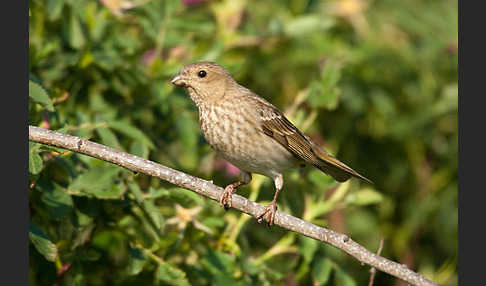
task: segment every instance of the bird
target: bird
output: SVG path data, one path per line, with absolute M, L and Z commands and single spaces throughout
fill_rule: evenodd
M 171 83 L 184 88 L 198 109 L 200 127 L 205 140 L 218 155 L 240 169 L 241 179 L 226 186 L 219 199 L 219 204 L 228 210 L 232 205 L 232 195 L 236 192 L 238 187 L 248 184 L 252 178 L 252 173 L 260 174 L 273 179 L 275 190 L 273 199 L 256 218 L 259 223 L 265 220 L 269 226 L 273 226 L 277 209 L 276 200 L 284 184 L 283 171 L 304 164 L 312 165 L 326 174 L 332 176 L 337 182 L 343 182 L 355 177 L 372 184 L 372 181 L 363 176 L 325 151 L 287 119 L 279 109 L 263 98 L 235 81 L 229 72 L 222 66 L 214 62 L 204 61 L 186 65 L 172 78 Z

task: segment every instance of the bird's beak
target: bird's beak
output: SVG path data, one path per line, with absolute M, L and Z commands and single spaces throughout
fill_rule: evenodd
M 186 81 L 182 75 L 181 74 L 177 74 L 171 81 L 172 84 L 179 86 L 184 86 L 186 85 Z

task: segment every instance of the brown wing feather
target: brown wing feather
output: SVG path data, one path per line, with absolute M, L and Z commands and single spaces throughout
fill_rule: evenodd
M 322 150 L 306 136 L 299 131 L 278 109 L 266 102 L 260 102 L 264 103 L 263 107 L 260 111 L 261 121 L 261 126 L 264 133 L 278 142 L 299 158 L 311 164 L 340 182 L 346 181 L 352 176 L 359 178 L 372 184 L 372 182 L 332 156 Z

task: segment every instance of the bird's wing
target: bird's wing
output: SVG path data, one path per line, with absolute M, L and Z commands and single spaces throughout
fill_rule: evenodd
M 277 108 L 267 102 L 261 101 L 260 107 L 258 111 L 261 119 L 261 128 L 266 135 L 274 139 L 299 158 L 311 164 L 340 182 L 346 181 L 352 176 L 359 178 L 370 183 L 371 181 L 358 173 L 348 166 L 321 149 L 305 135 L 300 132 Z

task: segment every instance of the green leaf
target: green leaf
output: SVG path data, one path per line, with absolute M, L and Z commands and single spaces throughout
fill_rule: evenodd
M 144 201 L 143 201 L 142 205 L 144 209 L 150 217 L 154 223 L 156 227 L 160 230 L 161 229 L 163 225 L 164 219 L 160 211 L 151 201 L 146 200 Z
M 102 144 L 106 145 L 108 146 L 119 150 L 123 150 L 116 136 L 109 128 L 100 127 L 96 129 L 96 130 L 101 139 Z
M 30 80 L 29 81 L 29 97 L 36 102 L 40 104 L 50 112 L 54 112 L 55 110 L 53 104 L 46 91 L 38 84 Z
M 336 184 L 334 179 L 332 177 L 328 176 L 327 176 L 320 171 L 316 169 L 313 169 L 309 171 L 308 176 L 309 180 L 313 183 L 319 188 L 322 189 L 326 189 Z
M 199 205 L 203 205 L 204 203 L 200 195 L 188 190 L 180 188 L 172 188 L 170 189 L 169 190 L 169 198 L 175 202 L 176 202 L 186 208 L 188 208 L 194 205 L 195 204 Z
M 85 37 L 83 33 L 79 17 L 76 14 L 73 10 L 76 8 L 72 7 L 67 14 L 67 16 L 62 18 L 64 22 L 62 27 L 64 28 L 64 35 L 67 39 L 70 46 L 75 49 L 81 49 L 85 44 Z
M 181 141 L 185 148 L 192 148 L 196 145 L 197 141 L 197 136 L 199 127 L 196 120 L 195 120 L 187 113 L 182 113 L 177 119 L 176 123 L 176 127 Z
M 306 263 L 310 263 L 312 260 L 317 249 L 319 245 L 317 241 L 314 239 L 307 237 L 302 236 L 299 240 L 300 241 L 300 245 L 299 249 Z
M 309 89 L 309 93 L 307 101 L 311 107 L 325 107 L 330 110 L 332 110 L 336 108 L 338 104 L 340 91 L 337 85 L 340 78 L 340 67 L 339 63 L 333 60 L 327 60 L 321 73 L 320 81 L 314 81 L 310 83 Z
M 189 113 L 182 113 L 177 119 L 175 125 L 178 135 L 182 144 L 183 151 L 178 156 L 178 163 L 186 169 L 194 169 L 197 165 L 197 160 L 198 156 L 196 147 L 198 136 L 199 131 L 199 127 L 196 119 L 191 117 Z
M 120 249 L 124 249 L 124 247 L 128 241 L 126 236 L 120 232 L 115 230 L 108 230 L 102 228 L 102 229 L 94 233 L 90 244 L 98 249 L 103 249 L 111 255 L 117 253 L 119 254 Z
M 383 195 L 375 190 L 370 188 L 365 188 L 358 191 L 349 194 L 346 198 L 345 202 L 350 204 L 359 205 L 364 205 L 375 204 L 379 203 L 383 201 Z
M 79 246 L 85 244 L 91 236 L 94 229 L 96 225 L 93 223 L 80 228 L 76 229 L 75 236 L 71 243 L 71 250 L 75 249 Z
M 323 93 L 322 85 L 317 81 L 314 81 L 310 84 L 309 89 L 309 93 L 307 99 L 308 104 L 312 107 L 316 108 L 324 106 L 326 102 L 326 99 Z
M 349 275 L 344 271 L 338 267 L 337 267 L 335 271 L 335 281 L 336 285 L 345 286 L 356 286 L 357 284 L 357 282 Z
M 29 238 L 38 252 L 44 256 L 46 260 L 53 262 L 55 261 L 58 255 L 58 251 L 56 245 L 52 242 L 48 236 L 39 225 L 32 221 L 29 221 Z
M 219 228 L 221 228 L 225 226 L 225 221 L 222 217 L 216 216 L 214 217 L 206 217 L 201 221 L 203 225 L 204 225 L 212 229 Z
M 120 121 L 109 121 L 109 126 L 119 132 L 137 141 L 139 141 L 147 145 L 150 148 L 154 150 L 155 146 L 148 136 L 145 135 L 141 130 L 126 122 Z
M 33 82 L 38 84 L 41 85 L 42 83 L 42 81 L 34 74 L 30 72 L 29 73 L 29 81 L 33 81 Z
M 98 3 L 94 2 L 87 2 L 85 8 L 85 21 L 89 35 L 90 40 L 94 42 L 103 41 L 103 34 L 104 36 L 109 23 L 111 13 L 107 13 L 106 9 L 100 9 Z M 132 41 L 136 41 L 136 38 L 130 37 Z
M 233 258 L 229 255 L 225 253 L 217 251 L 210 250 L 208 254 L 201 261 L 201 265 L 213 276 L 214 284 L 217 285 L 234 285 L 236 282 L 234 278 L 231 274 L 235 267 L 235 262 Z
M 372 95 L 371 99 L 373 103 L 374 106 L 379 113 L 385 117 L 383 118 L 392 118 L 396 112 L 395 102 L 393 100 L 389 95 L 381 91 L 377 91 L 372 94 Z
M 163 261 L 161 261 L 158 266 L 156 274 L 156 279 L 160 282 L 158 283 L 162 282 L 170 285 L 181 286 L 190 285 L 186 277 L 186 274 L 181 270 Z
M 289 21 L 285 22 L 284 30 L 286 35 L 290 37 L 301 37 L 313 32 L 323 31 L 331 28 L 334 24 L 333 18 L 327 18 L 320 15 L 306 15 L 304 16 L 300 16 L 295 18 Z
M 325 63 L 323 68 L 321 72 L 321 79 L 324 90 L 325 91 L 326 91 L 336 86 L 341 76 L 341 67 L 339 63 L 335 60 L 332 60 L 328 59 Z
M 34 175 L 40 173 L 43 167 L 43 162 L 41 157 L 38 153 L 38 152 L 34 150 L 30 150 L 29 155 L 29 173 Z
M 129 251 L 129 275 L 136 275 L 140 273 L 147 262 L 147 256 L 144 251 L 140 248 L 131 248 Z
M 115 179 L 121 170 L 119 167 L 94 167 L 76 178 L 71 184 L 68 189 L 70 194 L 84 196 L 93 196 L 102 199 L 120 199 L 123 194 L 123 191 L 120 185 L 115 183 Z
M 140 141 L 137 141 L 133 142 L 130 148 L 130 153 L 137 156 L 147 159 L 148 159 L 149 151 L 147 145 Z
M 215 27 L 215 23 L 212 21 L 202 21 L 195 19 L 190 20 L 192 21 L 187 21 L 187 19 L 183 19 L 178 17 L 174 17 L 176 18 L 171 19 L 170 24 L 171 22 L 171 27 L 175 29 L 176 30 L 188 31 L 202 35 L 207 34 L 205 35 L 210 35 L 214 33 Z
M 84 248 L 78 248 L 78 250 L 76 252 L 76 258 L 80 259 L 82 261 L 87 261 L 91 262 L 96 261 L 100 259 L 102 255 L 99 251 L 93 248 L 86 248 L 82 247 Z
M 329 280 L 332 269 L 332 263 L 331 259 L 319 257 L 313 264 L 311 274 L 314 280 L 318 282 L 318 285 L 325 285 L 328 281 Z
M 258 275 L 259 271 L 260 273 L 260 268 L 254 261 L 254 260 L 249 259 L 245 256 L 246 257 L 242 257 L 241 266 L 243 271 L 251 275 Z
M 135 200 L 139 203 L 142 203 L 144 200 L 144 195 L 139 186 L 137 183 L 132 182 L 128 184 L 129 189 L 131 193 L 135 196 Z
M 156 189 L 152 187 L 150 187 L 149 190 L 148 195 L 150 195 L 146 198 L 150 199 L 154 199 L 162 197 L 167 197 L 169 196 L 169 192 L 167 189 L 161 188 Z
M 55 183 L 47 185 L 50 187 L 43 188 L 42 199 L 41 197 L 42 202 L 46 205 L 49 215 L 52 219 L 59 220 L 66 216 L 70 212 L 72 211 L 73 207 L 73 202 L 71 196 L 65 191 L 63 187 Z
M 61 14 L 63 6 L 64 6 L 64 0 L 48 0 L 47 3 L 47 14 L 49 19 L 52 20 L 57 20 Z

